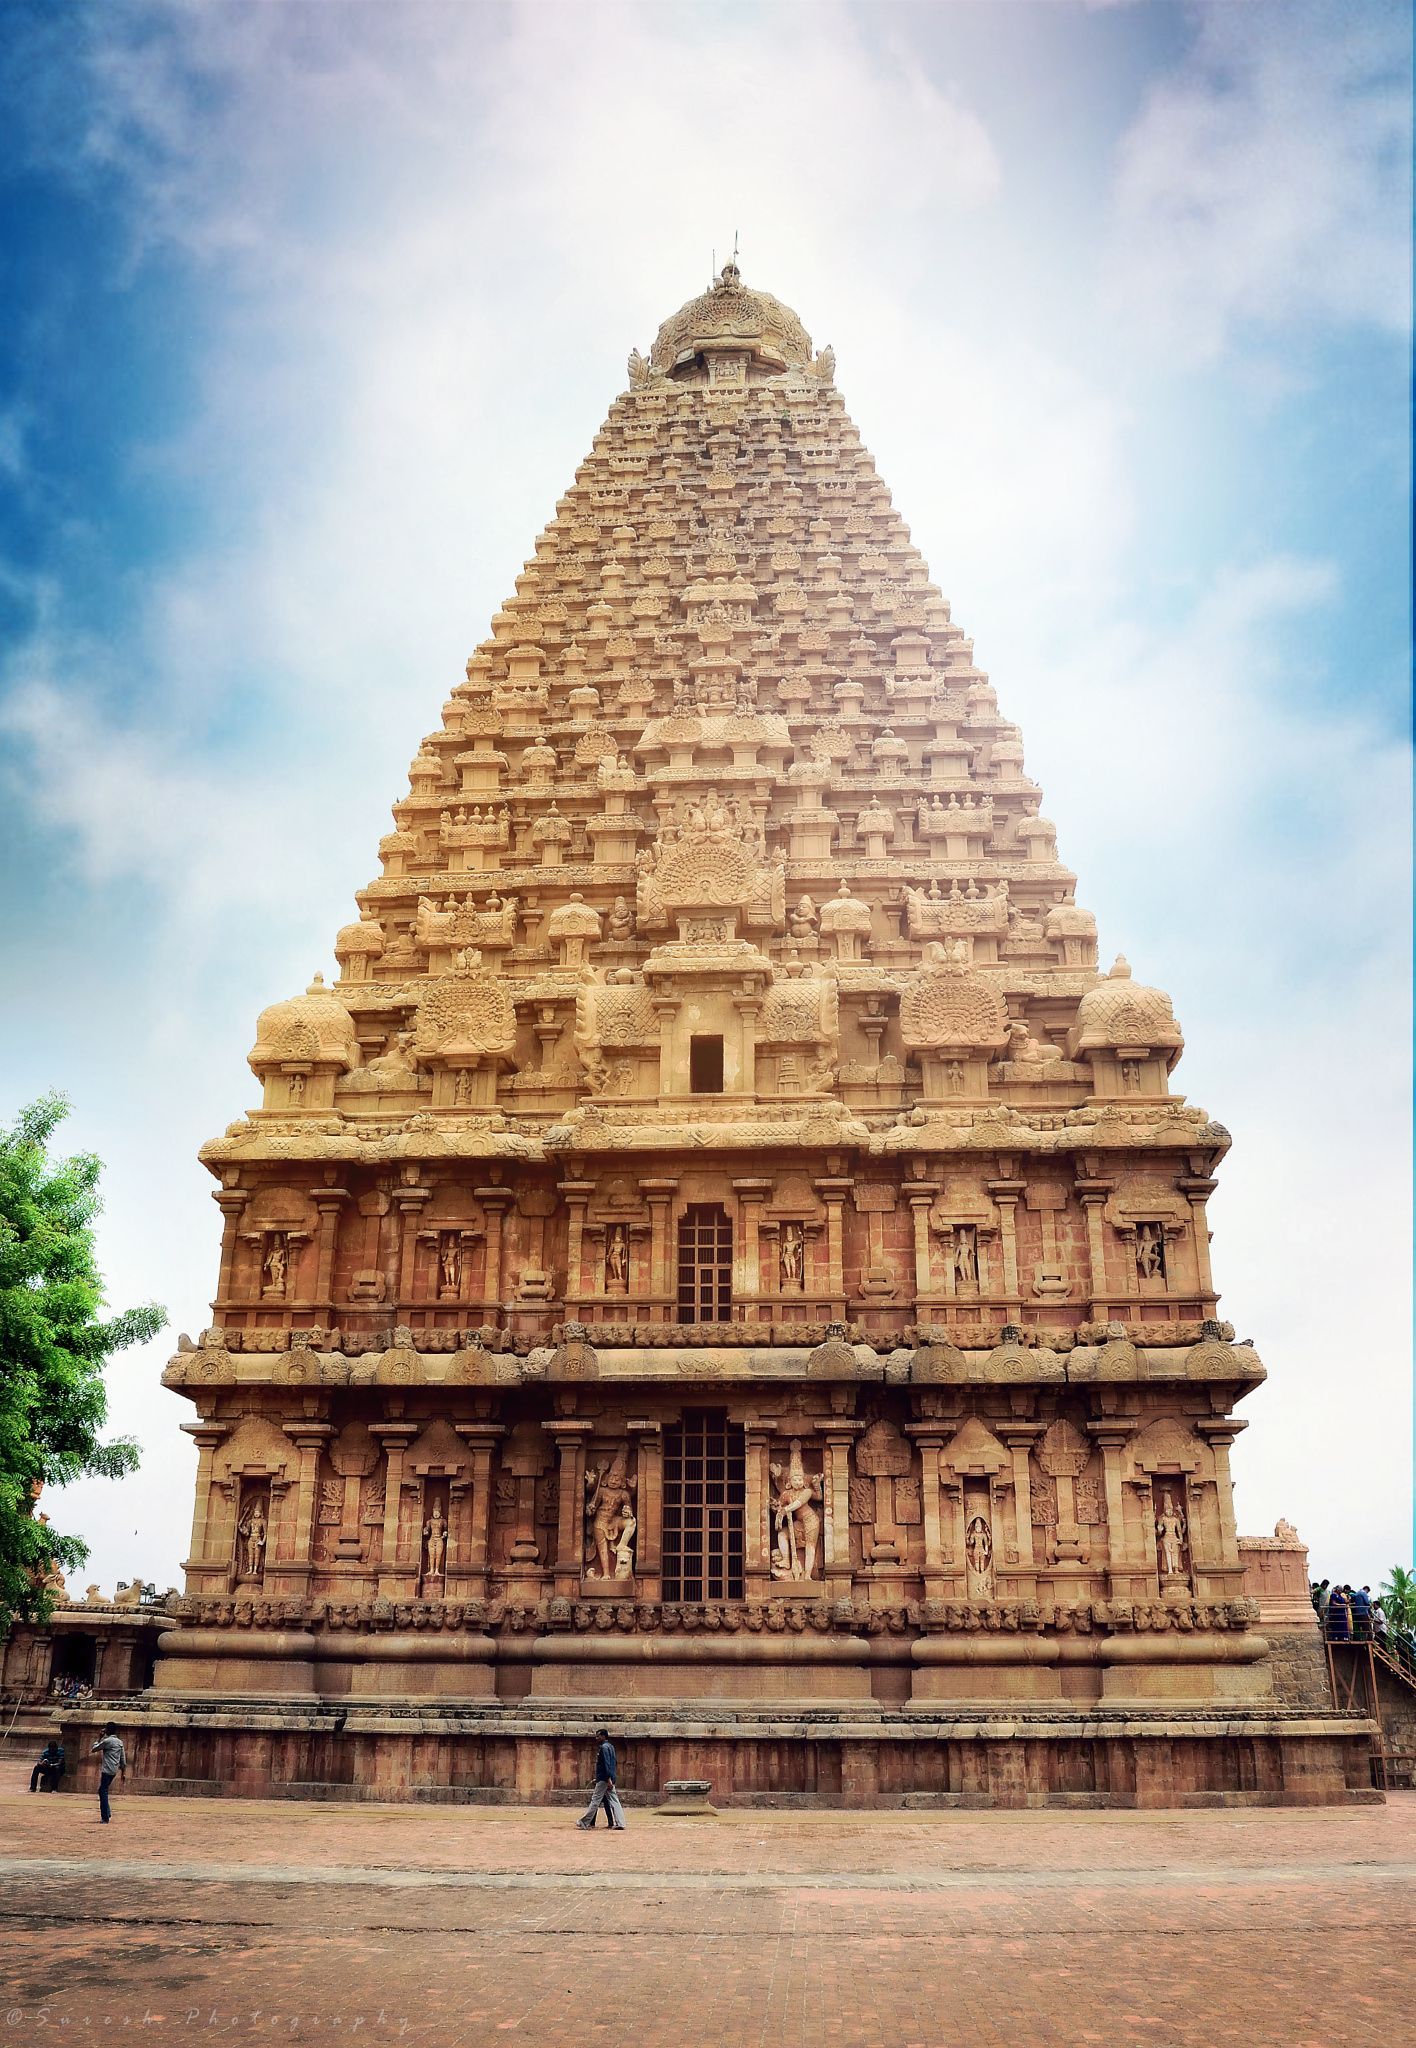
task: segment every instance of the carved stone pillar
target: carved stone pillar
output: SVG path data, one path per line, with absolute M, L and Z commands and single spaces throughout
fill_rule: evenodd
M 285 1422 L 282 1427 L 298 1451 L 299 1459 L 293 1516 L 287 1519 L 287 1555 L 271 1560 L 267 1571 L 279 1574 L 280 1585 L 272 1586 L 268 1577 L 267 1584 L 270 1591 L 293 1592 L 306 1589 L 313 1571 L 313 1552 L 319 1459 L 322 1446 L 335 1432 L 329 1422 Z
M 1094 1320 L 1108 1320 L 1110 1302 L 1106 1270 L 1103 1208 L 1115 1184 L 1109 1181 L 1079 1177 L 1076 1181 L 1076 1192 L 1084 1210 L 1089 1263 L 1091 1307 Z
M 917 1443 L 921 1459 L 921 1491 L 924 1556 L 923 1576 L 925 1598 L 941 1598 L 945 1590 L 942 1576 L 944 1541 L 940 1479 L 939 1453 L 953 1426 L 932 1423 L 907 1425 L 907 1430 Z
M 349 1197 L 347 1190 L 336 1188 L 321 1188 L 310 1191 L 319 1214 L 315 1307 L 333 1312 L 333 1273 L 337 1246 L 339 1213 Z
M 755 1057 L 756 1051 L 756 1021 L 761 1009 L 761 997 L 757 992 L 735 996 L 734 1007 L 740 1019 L 739 1042 L 739 1091 L 750 1096 L 756 1093 Z
M 514 1199 L 514 1191 L 504 1187 L 490 1186 L 474 1190 L 486 1214 L 486 1229 L 483 1301 L 486 1308 L 494 1310 L 501 1306 L 502 1284 L 501 1274 L 503 1237 L 506 1213 Z
M 637 1448 L 636 1465 L 637 1488 L 635 1498 L 637 1525 L 635 1546 L 636 1554 L 636 1572 L 643 1599 L 651 1601 L 661 1598 L 663 1507 L 663 1457 L 662 1426 L 657 1420 L 629 1424 L 631 1440 Z
M 457 1432 L 468 1444 L 471 1460 L 470 1495 L 467 1518 L 467 1542 L 464 1578 L 467 1598 L 481 1598 L 486 1596 L 492 1508 L 491 1460 L 495 1443 L 504 1431 L 498 1423 L 477 1421 L 456 1424 Z
M 1025 1185 L 1024 1181 L 1012 1179 L 999 1179 L 987 1182 L 988 1190 L 998 1206 L 1000 1218 L 1000 1238 L 1003 1268 L 1003 1293 L 1006 1300 L 1014 1309 L 1021 1309 L 1021 1298 L 1018 1274 L 1016 1228 L 1016 1207 Z
M 932 1298 L 934 1290 L 931 1256 L 929 1213 L 932 1202 L 939 1189 L 939 1183 L 908 1182 L 904 1189 L 912 1214 L 915 1273 L 915 1292 L 917 1301 L 925 1301 Z M 949 1260 L 950 1276 L 951 1281 L 953 1260 Z
M 399 1218 L 398 1303 L 402 1307 L 412 1303 L 416 1265 L 419 1215 L 431 1196 L 431 1189 L 405 1186 L 392 1191 Z
M 1224 1417 L 1198 1420 L 1195 1425 L 1197 1433 L 1209 1443 L 1214 1461 L 1221 1548 L 1220 1562 L 1224 1568 L 1238 1570 L 1241 1566 L 1233 1501 L 1229 1453 L 1234 1437 L 1247 1426 L 1246 1421 Z M 1196 1562 L 1193 1543 L 1191 1549 L 1192 1569 Z
M 231 1298 L 235 1255 L 239 1237 L 239 1221 L 249 1199 L 247 1191 L 236 1188 L 223 1188 L 213 1192 L 213 1199 L 221 1210 L 224 1219 L 219 1271 L 215 1306 L 225 1302 Z
M 593 1190 L 593 1182 L 565 1181 L 559 1184 L 559 1191 L 565 1201 L 567 1209 L 567 1260 L 564 1295 L 567 1305 L 578 1304 L 586 1298 L 582 1267 L 586 1209 Z
M 1108 1561 L 1112 1572 L 1124 1572 L 1134 1567 L 1125 1507 L 1124 1476 L 1125 1447 L 1134 1429 L 1134 1417 L 1123 1420 L 1088 1421 L 1086 1429 L 1098 1445 L 1102 1458 L 1107 1520 Z
M 400 1579 L 403 1568 L 398 1555 L 401 1523 L 405 1452 L 408 1444 L 418 1431 L 417 1423 L 385 1422 L 373 1426 L 373 1433 L 383 1444 L 386 1455 L 384 1514 L 378 1591 L 381 1597 L 396 1597 L 404 1591 Z
M 849 1488 L 851 1443 L 863 1425 L 855 1422 L 842 1423 L 834 1419 L 825 1432 L 826 1453 L 823 1494 L 828 1517 L 825 1575 L 828 1580 L 845 1581 L 848 1588 L 852 1573 L 850 1546 Z
M 543 1427 L 555 1443 L 559 1458 L 557 1532 L 554 1590 L 558 1597 L 579 1598 L 585 1567 L 586 1443 L 594 1427 L 589 1420 L 557 1418 L 544 1421 Z
M 771 1192 L 772 1182 L 764 1178 L 739 1178 L 731 1183 L 738 1196 L 743 1226 L 738 1243 L 740 1247 L 736 1260 L 733 1281 L 734 1302 L 756 1301 L 762 1293 L 760 1270 L 760 1227 L 762 1206 Z
M 676 1020 L 681 1006 L 679 998 L 656 996 L 652 1003 L 653 1012 L 659 1026 L 660 1038 L 660 1073 L 659 1092 L 662 1096 L 687 1093 L 685 1086 L 674 1084 L 681 1080 L 686 1083 L 688 1076 L 676 1074 L 674 1041 Z
M 1033 1544 L 1029 1454 L 1032 1443 L 1042 1432 L 1044 1425 L 1038 1422 L 1016 1423 L 996 1425 L 996 1433 L 1011 1453 L 1019 1571 L 1032 1571 L 1035 1567 Z
M 1218 1184 L 1213 1177 L 1194 1176 L 1180 1179 L 1177 1184 L 1189 1203 L 1193 1257 L 1197 1291 L 1208 1306 L 1215 1302 L 1210 1256 L 1206 1206 L 1208 1198 Z
M 225 1555 L 217 1556 L 209 1540 L 213 1458 L 215 1450 L 229 1433 L 232 1423 L 205 1421 L 181 1424 L 182 1430 L 193 1438 L 199 1453 L 192 1527 L 188 1558 L 184 1567 L 189 1573 L 206 1568 L 225 1568 Z M 199 1590 L 189 1584 L 188 1591 Z
M 770 1460 L 771 1426 L 750 1423 L 744 1431 L 745 1453 L 744 1567 L 747 1597 L 765 1597 L 769 1586 L 772 1550 Z
M 827 1289 L 832 1310 L 841 1319 L 845 1313 L 845 1295 L 843 1261 L 843 1209 L 845 1199 L 853 1184 L 849 1178 L 816 1179 L 814 1186 L 826 1206 Z
M 673 1178 L 640 1179 L 638 1184 L 649 1205 L 651 1221 L 650 1261 L 651 1267 L 651 1292 L 654 1299 L 661 1304 L 672 1300 L 671 1249 L 669 1241 L 669 1208 L 679 1182 Z

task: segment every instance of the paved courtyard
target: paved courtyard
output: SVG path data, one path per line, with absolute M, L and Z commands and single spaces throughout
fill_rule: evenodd
M 1340 2048 L 1406 2037 L 1416 1914 L 1416 1794 L 1346 1811 L 1217 1811 L 1153 1814 L 728 1814 L 716 1821 L 666 1820 L 632 1809 L 625 1836 L 577 1833 L 564 1810 L 318 1806 L 117 1797 L 113 1826 L 100 1828 L 91 1798 L 27 1796 L 10 1766 L 0 1776 L 0 2042 L 253 2040 L 606 2043 L 608 2048 L 956 2048 L 1132 2048 Z

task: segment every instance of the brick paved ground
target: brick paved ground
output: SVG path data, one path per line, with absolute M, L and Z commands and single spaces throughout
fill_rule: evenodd
M 670 1821 L 632 1810 L 627 1834 L 578 1834 L 563 1811 L 117 1799 L 113 1827 L 101 1829 L 89 1798 L 25 1796 L 12 1768 L 0 1774 L 0 2044 L 63 2039 L 399 2041 L 474 2047 L 507 2039 L 634 2048 L 926 2048 L 1346 2048 L 1407 2037 L 1416 1913 L 1416 1794 L 1346 1811 L 1263 1810 L 1149 1814 L 729 1814 L 716 1822 Z

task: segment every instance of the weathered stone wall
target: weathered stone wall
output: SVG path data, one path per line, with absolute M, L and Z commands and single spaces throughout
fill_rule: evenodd
M 1045 1713 L 935 1717 L 847 1707 L 767 1715 L 714 1703 L 710 1719 L 698 1720 L 693 1707 L 627 1710 L 613 1718 L 623 1786 L 632 1804 L 652 1804 L 670 1779 L 707 1779 L 719 1804 L 873 1808 L 1340 1804 L 1372 1795 L 1367 1724 L 1340 1718 L 1232 1710 L 1219 1717 L 1051 1708 Z M 386 1707 L 282 1710 L 253 1702 L 215 1717 L 154 1705 L 115 1714 L 130 1759 L 129 1790 L 150 1793 L 433 1802 L 572 1803 L 585 1795 L 600 1709 L 573 1704 L 417 1712 Z M 82 1761 L 66 1789 L 91 1790 L 97 1769 L 88 1749 L 103 1713 L 74 1711 L 63 1718 L 65 1747 Z
M 1314 1711 L 1327 1711 L 1333 1704 L 1325 1652 L 1315 1621 L 1311 1628 L 1288 1630 L 1271 1628 L 1266 1631 L 1270 1647 L 1274 1700 L 1279 1703 Z

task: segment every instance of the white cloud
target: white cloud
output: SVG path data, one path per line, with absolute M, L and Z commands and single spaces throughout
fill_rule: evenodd
M 1408 10 L 1377 4 L 1346 8 L 1325 0 L 1286 0 L 1242 5 L 1221 0 L 1198 11 L 1198 35 L 1186 60 L 1151 91 L 1136 123 L 1120 143 L 1109 263 L 1110 295 L 1115 316 L 1165 357 L 1202 365 L 1249 332 L 1269 336 L 1295 322 L 1356 323 L 1402 336 L 1408 329 L 1411 299 L 1409 250 L 1410 36 Z

